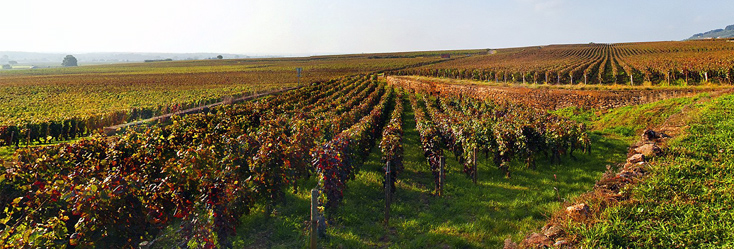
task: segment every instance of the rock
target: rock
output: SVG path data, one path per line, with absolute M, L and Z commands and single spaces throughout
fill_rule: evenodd
M 545 225 L 541 231 L 544 235 L 550 238 L 556 238 L 563 235 L 564 234 L 564 230 L 559 226 L 555 225 Z
M 634 151 L 638 154 L 642 154 L 645 158 L 650 157 L 659 156 L 663 153 L 660 147 L 653 143 L 650 144 L 645 144 L 634 149 Z
M 517 244 L 513 242 L 510 238 L 507 238 L 504 242 L 504 249 L 515 249 L 519 248 Z
M 633 148 L 635 148 L 643 145 L 647 143 L 645 141 L 644 143 L 641 139 L 640 141 L 637 141 L 633 143 L 630 147 Z
M 556 247 L 560 247 L 567 246 L 569 243 L 565 240 L 559 240 L 554 243 L 555 248 Z
M 644 131 L 641 138 L 642 141 L 656 141 L 660 139 L 666 138 L 670 138 L 670 136 L 664 133 L 660 132 L 656 132 L 653 130 L 648 129 Z
M 632 165 L 621 170 L 616 176 L 628 179 L 629 179 L 642 176 L 645 175 L 646 171 L 643 167 L 643 165 L 647 163 L 643 161 L 644 162 L 639 162 Z
M 635 154 L 639 154 L 635 152 L 635 149 L 647 143 L 645 143 L 641 141 L 637 141 L 629 147 L 628 148 L 627 153 L 627 157 L 629 157 Z
M 629 169 L 633 166 L 635 166 L 633 165 L 635 164 L 628 162 L 624 164 L 623 169 Z
M 627 162 L 634 164 L 639 162 L 643 162 L 645 160 L 644 155 L 640 154 L 635 154 L 627 159 Z
M 578 204 L 567 207 L 565 213 L 572 219 L 578 221 L 583 220 L 589 217 L 590 213 L 590 211 L 589 206 L 584 203 L 580 203 L 582 204 Z
M 531 248 L 543 248 L 552 246 L 554 243 L 554 241 L 546 236 L 542 234 L 536 233 L 534 233 L 525 239 L 525 243 L 530 245 Z
M 617 175 L 620 177 L 627 178 L 631 178 L 636 177 L 639 175 L 635 172 L 630 170 L 623 170 Z

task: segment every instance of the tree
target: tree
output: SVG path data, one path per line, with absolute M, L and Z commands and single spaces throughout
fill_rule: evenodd
M 62 66 L 69 67 L 74 66 L 78 66 L 77 64 L 77 60 L 74 56 L 70 55 L 68 55 L 63 59 Z
M 12 69 L 12 66 L 9 64 L 4 64 L 6 65 L 2 65 L 2 69 Z
M 215 58 L 219 59 L 223 59 L 223 56 L 221 55 L 219 55 Z

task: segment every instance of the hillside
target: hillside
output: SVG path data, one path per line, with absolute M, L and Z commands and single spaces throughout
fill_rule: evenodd
M 695 34 L 686 40 L 700 39 L 711 38 L 730 38 L 734 37 L 734 25 L 730 25 L 723 29 L 718 29 L 712 30 L 702 33 Z

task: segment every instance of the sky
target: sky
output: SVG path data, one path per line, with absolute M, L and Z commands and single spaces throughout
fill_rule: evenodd
M 694 34 L 734 24 L 734 0 L 689 1 L 673 0 L 626 0 L 604 1 L 572 0 L 508 0 L 504 1 L 438 0 L 374 0 L 366 1 L 344 0 L 108 0 L 15 0 L 0 2 L 0 51 L 78 53 L 101 52 L 156 52 L 179 53 L 210 52 L 255 55 L 306 55 L 493 48 L 500 48 L 539 45 L 595 42 L 600 43 L 682 40 Z

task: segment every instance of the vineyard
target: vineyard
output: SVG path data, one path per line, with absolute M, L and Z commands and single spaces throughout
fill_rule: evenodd
M 61 240 L 70 245 L 124 245 L 137 246 L 145 236 L 149 236 L 176 219 L 190 228 L 179 234 L 184 243 L 197 243 L 206 246 L 216 242 L 215 237 L 224 242 L 234 230 L 234 224 L 255 202 L 278 201 L 286 188 L 301 178 L 317 172 L 312 170 L 309 150 L 317 144 L 324 144 L 324 151 L 343 138 L 354 139 L 351 131 L 367 133 L 370 119 L 361 116 L 378 117 L 384 109 L 372 107 L 379 102 L 384 104 L 393 95 L 383 85 L 373 84 L 369 80 L 352 78 L 311 87 L 267 101 L 220 108 L 208 114 L 190 115 L 182 119 L 174 119 L 171 125 L 149 130 L 142 134 L 132 132 L 116 138 L 94 137 L 70 145 L 62 144 L 35 150 L 21 150 L 17 152 L 20 159 L 4 176 L 2 205 L 16 211 L 5 213 L 3 239 L 9 246 L 29 243 L 29 236 L 37 246 L 53 246 Z M 345 98 L 351 98 L 348 104 L 336 102 Z M 332 91 L 336 85 L 343 87 L 341 92 Z M 304 112 L 319 107 L 323 112 Z M 31 211 L 40 208 L 45 211 L 39 213 Z
M 722 84 L 732 84 L 734 75 L 734 43 L 719 40 L 710 41 L 658 42 L 609 44 L 563 45 L 555 45 L 497 50 L 495 54 L 475 56 L 414 68 L 396 71 L 396 75 L 415 75 L 484 81 L 544 84 L 614 84 L 637 85 L 697 85 L 713 83 Z
M 0 248 L 238 248 L 303 247 L 309 236 L 319 237 L 321 247 L 353 248 L 499 247 L 507 238 L 519 242 L 529 231 L 540 228 L 549 215 L 592 187 L 603 174 L 624 161 L 629 142 L 646 128 L 660 124 L 680 113 L 701 113 L 722 121 L 729 112 L 705 101 L 730 105 L 733 44 L 715 41 L 569 45 L 451 52 L 453 59 L 438 58 L 447 51 L 278 59 L 171 62 L 41 70 L 0 75 L 1 107 L 0 145 L 17 149 L 9 160 L 0 159 Z M 109 136 L 98 132 L 102 127 L 137 120 L 231 98 L 296 85 L 294 67 L 305 68 L 300 87 L 257 99 L 213 107 L 199 113 L 172 116 L 170 120 Z M 609 231 L 587 226 L 569 226 L 582 238 L 594 238 L 594 234 L 612 234 L 583 245 L 600 246 L 626 236 L 618 224 L 599 220 Z M 700 159 L 731 150 L 711 143 L 704 156 L 683 147 L 699 140 L 674 141 L 676 156 Z M 707 144 L 728 135 L 702 136 L 707 124 L 696 124 L 693 131 Z M 634 213 L 638 205 L 657 206 L 640 200 L 613 212 Z M 692 243 L 626 244 L 630 246 L 686 246 Z M 630 85 L 626 87 L 578 88 L 578 84 L 599 85 Z M 655 174 L 674 174 L 658 168 Z M 642 194 L 658 193 L 646 189 Z
M 64 141 L 88 135 L 101 128 L 178 111 L 274 89 L 295 86 L 299 80 L 304 83 L 320 82 L 347 75 L 387 70 L 437 61 L 436 57 L 423 58 L 394 56 L 369 59 L 364 56 L 324 57 L 281 59 L 200 61 L 129 64 L 2 72 L 0 79 L 0 146 L 27 144 L 47 144 L 53 141 Z M 297 79 L 295 71 L 296 66 L 304 69 L 303 77 Z
M 588 109 L 605 110 L 627 106 L 644 104 L 675 97 L 691 96 L 702 93 L 726 89 L 726 87 L 708 87 L 664 88 L 598 89 L 546 88 L 532 88 L 501 85 L 463 84 L 436 78 L 405 76 L 396 76 L 387 78 L 390 82 L 410 88 L 415 87 L 426 89 L 434 94 L 460 96 L 470 96 L 480 99 L 491 99 L 497 102 L 514 103 L 520 103 L 530 107 L 548 111 L 574 107 Z
M 72 245 L 110 245 L 123 243 L 134 247 L 175 220 L 186 228 L 178 234 L 181 245 L 194 243 L 205 246 L 228 245 L 228 237 L 234 234 L 238 219 L 258 203 L 277 204 L 289 188 L 296 188 L 298 181 L 312 176 L 317 178 L 322 195 L 321 202 L 326 213 L 338 206 L 343 198 L 347 182 L 354 177 L 372 146 L 377 143 L 387 121 L 384 140 L 380 143 L 386 159 L 399 169 L 401 104 L 396 99 L 408 94 L 416 113 L 422 140 L 432 171 L 437 178 L 436 164 L 442 148 L 448 148 L 459 161 L 464 163 L 464 172 L 476 180 L 476 153 L 486 153 L 509 178 L 509 162 L 516 158 L 527 162 L 527 166 L 535 169 L 534 158 L 541 152 L 557 160 L 567 151 L 572 156 L 574 150 L 586 150 L 590 142 L 583 127 L 558 117 L 518 106 L 450 96 L 429 96 L 421 89 L 396 88 L 381 82 L 374 75 L 348 78 L 317 84 L 259 101 L 217 108 L 206 114 L 196 114 L 174 119 L 170 125 L 150 128 L 143 133 L 130 132 L 118 137 L 93 136 L 72 144 L 63 144 L 33 149 L 22 149 L 16 152 L 18 159 L 4 174 L 2 206 L 11 210 L 4 214 L 3 239 L 11 245 L 20 245 L 32 241 L 35 245 L 52 246 L 65 243 Z M 419 108 L 416 93 L 423 95 Z

